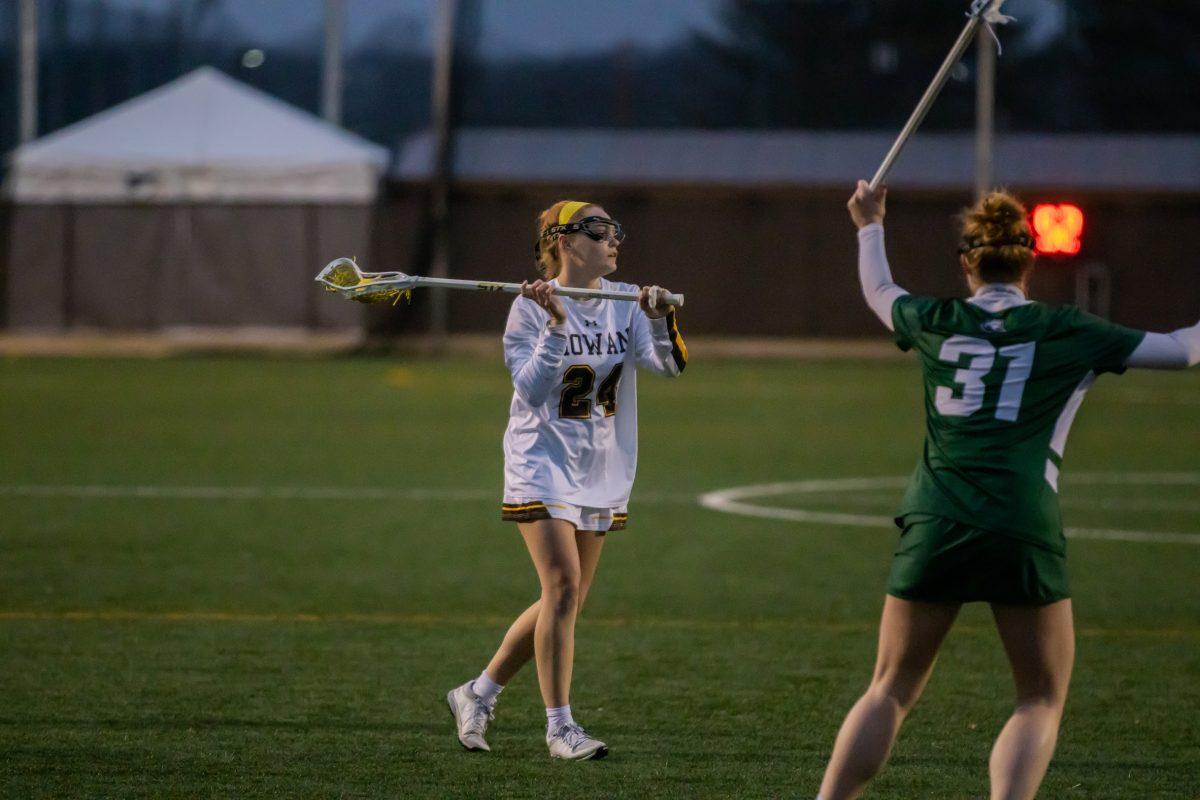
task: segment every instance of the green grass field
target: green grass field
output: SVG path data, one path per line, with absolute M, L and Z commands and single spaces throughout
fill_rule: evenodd
M 883 528 L 817 525 L 720 513 L 697 504 L 700 493 L 757 483 L 907 475 L 917 455 L 923 425 L 914 363 L 694 363 L 679 382 L 641 378 L 641 463 L 628 532 L 611 535 L 577 633 L 575 715 L 613 747 L 609 760 L 579 764 L 550 762 L 542 740 L 544 716 L 531 667 L 502 696 L 488 754 L 465 754 L 454 737 L 443 694 L 482 668 L 511 617 L 537 596 L 536 577 L 514 527 L 499 520 L 502 433 L 511 389 L 501 363 L 474 360 L 182 358 L 162 361 L 8 359 L 0 365 L 0 791 L 3 797 L 482 797 L 812 798 L 840 720 L 870 676 L 877 617 L 894 534 Z M 1151 541 L 1076 539 L 1069 549 L 1079 633 L 1077 668 L 1060 743 L 1042 798 L 1197 798 L 1200 789 L 1200 372 L 1104 377 L 1083 406 L 1068 448 L 1062 493 L 1068 525 Z M 906 726 L 873 798 L 986 798 L 986 754 L 1010 707 L 1007 668 L 985 607 L 968 607 L 948 641 L 928 691 Z M 899 490 L 868 488 L 798 492 L 753 501 L 775 507 L 886 516 Z

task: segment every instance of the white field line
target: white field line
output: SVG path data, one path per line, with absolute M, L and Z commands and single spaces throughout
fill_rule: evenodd
M 1061 502 L 1062 507 L 1067 508 L 1115 510 L 1156 511 L 1193 511 L 1200 512 L 1200 501 L 1176 500 L 1131 499 L 1111 498 L 1082 498 Z
M 701 505 L 712 510 L 740 515 L 796 522 L 861 527 L 895 528 L 892 517 L 815 511 L 797 508 L 781 508 L 747 501 L 783 495 L 828 494 L 842 490 L 850 492 L 874 489 L 899 489 L 907 484 L 907 477 L 879 477 L 797 481 L 737 487 L 705 493 L 698 498 Z M 1079 473 L 1071 475 L 1068 482 L 1083 485 L 1114 485 L 1188 486 L 1200 484 L 1200 473 Z M 1200 533 L 1069 527 L 1064 530 L 1068 537 L 1078 539 L 1200 545 Z
M 501 492 L 480 489 L 355 487 L 290 487 L 212 486 L 22 485 L 0 485 L 0 497 L 99 499 L 251 500 L 335 500 L 352 501 L 383 500 L 428 501 L 499 501 Z M 841 526 L 893 528 L 892 517 L 776 507 L 744 501 L 788 494 L 828 494 L 904 488 L 907 477 L 892 476 L 839 479 L 825 479 L 752 485 L 705 493 L 696 498 L 684 493 L 648 492 L 635 494 L 634 501 L 676 504 L 698 502 L 703 507 L 727 513 L 787 521 Z M 1067 484 L 1093 485 L 1200 486 L 1200 473 L 1079 473 L 1068 476 Z M 1072 527 L 1065 530 L 1070 538 L 1156 543 L 1200 544 L 1200 534 L 1176 532 Z M 1095 508 L 1191 509 L 1191 504 L 1174 501 L 1124 501 L 1109 498 L 1090 505 Z
M 271 499 L 348 500 L 479 500 L 499 497 L 499 493 L 480 490 L 434 489 L 393 489 L 373 487 L 330 488 L 326 487 L 256 487 L 178 486 L 52 485 L 0 485 L 0 496 L 50 498 L 105 499 L 247 500 Z
M 1200 500 L 1108 497 L 1085 496 L 1060 499 L 1060 507 L 1064 509 L 1079 509 L 1102 510 L 1168 512 L 1183 511 L 1200 512 Z M 893 487 L 871 491 L 865 490 L 850 492 L 821 492 L 812 494 L 814 504 L 834 503 L 838 505 L 877 509 L 881 511 L 891 510 L 896 505 L 897 497 Z
M 1122 387 L 1113 393 L 1113 399 L 1132 404 L 1163 405 L 1182 405 L 1193 406 L 1200 405 L 1200 398 L 1190 393 L 1128 387 Z
M 437 488 L 319 487 L 189 486 L 150 485 L 134 486 L 104 485 L 11 485 L 0 485 L 0 497 L 92 499 L 249 500 L 347 500 L 464 501 L 501 501 L 502 490 Z M 634 496 L 633 501 L 694 504 L 695 496 L 689 493 L 638 492 Z

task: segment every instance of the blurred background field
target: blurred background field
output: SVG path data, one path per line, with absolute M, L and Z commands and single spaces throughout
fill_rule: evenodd
M 854 280 L 855 240 L 843 206 L 856 178 L 870 177 L 963 23 L 967 0 L 655 0 L 578 4 L 528 0 L 11 0 L 0 9 L 0 530 L 0 797 L 812 797 L 841 717 L 868 679 L 893 533 L 885 521 L 919 452 L 922 410 L 915 365 L 888 344 Z M 1118 323 L 1165 332 L 1200 317 L 1193 238 L 1200 215 L 1200 75 L 1200 4 L 1163 0 L 1008 0 L 1015 22 L 970 48 L 889 178 L 888 250 L 897 281 L 916 293 L 960 295 L 955 212 L 999 184 L 1059 217 L 1073 204 L 1084 221 L 1059 253 L 1046 246 L 1031 289 L 1036 300 L 1074 303 Z M 417 292 L 411 305 L 364 308 L 316 290 L 311 278 L 333 257 L 357 256 L 366 268 L 489 280 L 530 280 L 534 214 L 565 196 L 601 203 L 626 226 L 618 280 L 660 284 L 688 296 L 680 318 L 694 358 L 681 382 L 641 381 L 641 464 L 628 532 L 611 536 L 580 626 L 574 702 L 581 720 L 614 747 L 605 763 L 565 766 L 546 759 L 536 681 L 527 671 L 503 694 L 488 756 L 460 752 L 443 702 L 446 690 L 478 672 L 513 615 L 535 596 L 536 580 L 516 531 L 500 521 L 501 437 L 512 387 L 497 351 L 507 303 L 489 294 Z M 1200 372 L 1102 378 L 1074 426 L 1062 482 L 1080 651 L 1061 742 L 1041 796 L 1056 798 L 1200 798 Z M 873 797 L 983 798 L 987 750 L 1009 707 L 1007 667 L 984 608 L 966 609 Z M 713 509 L 745 486 L 750 514 Z
M 725 514 L 698 505 L 703 492 L 778 481 L 906 475 L 918 454 L 921 429 L 920 388 L 911 361 L 695 362 L 679 381 L 641 381 L 641 464 L 627 533 L 611 534 L 579 630 L 574 704 L 581 720 L 609 740 L 614 755 L 597 764 L 555 764 L 545 757 L 535 675 L 524 671 L 501 698 L 490 754 L 464 754 L 454 738 L 442 695 L 482 665 L 509 621 L 536 593 L 536 579 L 514 527 L 499 520 L 500 439 L 511 389 L 498 359 L 340 358 L 6 359 L 0 363 L 0 518 L 5 521 L 0 560 L 3 709 L 0 713 L 1 793 L 9 797 L 316 796 L 363 797 L 792 797 L 813 795 L 840 718 L 868 677 L 893 532 L 883 528 L 814 525 Z M 1073 540 L 1070 553 L 1080 653 L 1061 743 L 1043 792 L 1048 798 L 1192 797 L 1200 790 L 1200 553 L 1199 375 L 1132 374 L 1102 379 L 1085 403 L 1070 440 L 1062 491 L 1068 526 L 1190 534 L 1189 543 Z M 1007 668 L 985 608 L 969 607 L 949 640 L 933 679 L 873 797 L 963 798 L 986 795 L 985 755 L 1009 708 Z M 887 515 L 898 490 L 759 499 L 777 507 Z M 1135 486 L 1076 484 L 1072 474 L 1155 473 L 1163 480 Z
M 15 336 L 84 330 L 165 335 L 197 329 L 355 335 L 359 340 L 496 331 L 504 308 L 479 295 L 419 293 L 405 314 L 365 309 L 311 291 L 311 277 L 335 256 L 358 256 L 367 269 L 515 282 L 530 277 L 534 214 L 565 196 L 601 203 L 626 226 L 621 279 L 662 285 L 688 295 L 690 332 L 713 336 L 868 337 L 879 331 L 851 280 L 830 279 L 839 265 L 853 263 L 853 235 L 842 207 L 856 179 L 871 176 L 963 25 L 966 0 L 924 2 L 672 0 L 616 0 L 585 10 L 545 0 L 18 0 L 0 5 L 0 61 L 15 68 L 0 85 L 3 198 L 0 202 L 0 330 Z M 1039 299 L 1076 303 L 1128 325 L 1169 330 L 1195 322 L 1200 296 L 1189 240 L 1200 212 L 1200 105 L 1183 101 L 1200 79 L 1200 64 L 1183 45 L 1200 37 L 1200 6 L 1168 0 L 1007 0 L 1000 58 L 989 35 L 969 49 L 891 174 L 890 258 L 907 289 L 931 293 L 958 292 L 954 214 L 986 187 L 1005 185 L 1030 205 L 1078 206 L 1084 225 L 1077 253 L 1048 257 L 1033 284 Z M 790 290 L 756 294 L 754 281 Z

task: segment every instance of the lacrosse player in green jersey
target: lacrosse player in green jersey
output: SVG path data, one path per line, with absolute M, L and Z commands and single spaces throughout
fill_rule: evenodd
M 937 651 L 964 602 L 988 601 L 1013 671 L 1017 706 L 993 747 L 989 764 L 992 800 L 1034 798 L 1053 753 L 1074 659 L 1073 617 L 1065 560 L 1065 541 L 1057 499 L 1058 479 L 1070 424 L 1087 390 L 1102 372 L 1121 373 L 1128 367 L 1182 369 L 1200 363 L 1200 324 L 1167 334 L 1147 333 L 1115 325 L 1071 306 L 1051 307 L 1028 299 L 1028 283 L 1035 257 L 1024 207 L 1007 193 L 993 192 L 964 213 L 960 263 L 972 296 L 963 300 L 911 296 L 892 281 L 884 249 L 885 187 L 873 193 L 862 180 L 847 205 L 858 230 L 860 279 L 867 303 L 893 333 L 901 350 L 917 350 L 925 386 L 926 440 L 895 520 L 902 531 L 892 564 L 881 621 L 877 660 L 870 686 L 849 713 L 839 731 L 818 800 L 856 798 L 885 763 L 902 722 L 919 697 L 931 673 Z

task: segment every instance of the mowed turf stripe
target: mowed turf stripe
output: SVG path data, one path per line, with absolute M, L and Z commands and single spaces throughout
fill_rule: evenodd
M 180 622 L 187 623 L 219 622 L 264 624 L 277 623 L 361 624 L 431 626 L 440 625 L 505 626 L 511 623 L 511 617 L 492 615 L 434 614 L 259 612 L 97 610 L 59 611 L 9 610 L 0 612 L 0 621 Z M 692 629 L 696 630 L 777 629 L 816 630 L 833 632 L 862 633 L 873 632 L 878 625 L 874 621 L 842 623 L 793 619 L 724 620 L 646 616 L 638 618 L 618 617 L 585 618 L 581 621 L 589 625 L 608 627 Z M 1076 635 L 1090 637 L 1141 637 L 1164 638 L 1200 637 L 1200 628 L 1108 628 L 1087 627 L 1077 629 Z M 992 626 L 957 623 L 952 630 L 973 634 L 994 632 Z
M 284 623 L 336 623 L 398 625 L 431 625 L 506 626 L 512 623 L 512 617 L 489 615 L 452 614 L 448 615 L 424 614 L 358 613 L 281 613 L 259 612 L 95 610 L 60 611 L 10 610 L 0 612 L 0 621 L 23 621 L 180 622 Z M 835 631 L 870 631 L 874 623 L 838 623 L 779 620 L 742 621 L 660 617 L 630 618 L 622 617 L 586 618 L 586 623 L 609 627 L 643 627 L 688 628 L 707 630 L 750 628 L 806 628 Z

